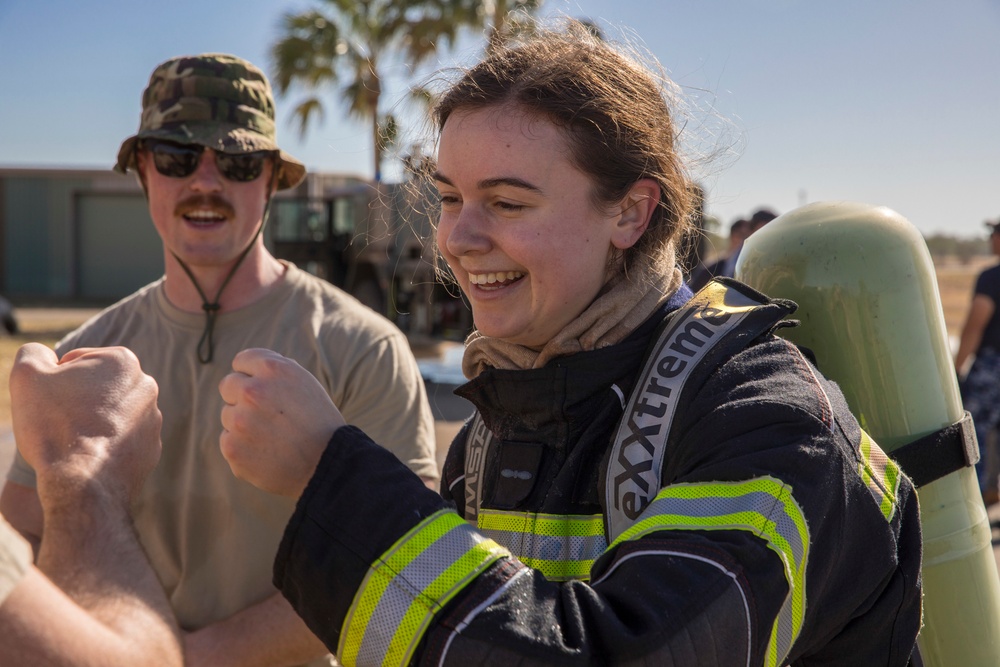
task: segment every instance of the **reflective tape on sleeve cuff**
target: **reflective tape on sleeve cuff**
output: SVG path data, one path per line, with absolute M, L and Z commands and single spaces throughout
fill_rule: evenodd
M 481 509 L 478 516 L 478 526 L 483 533 L 505 547 L 526 565 L 540 571 L 549 581 L 589 580 L 593 563 L 607 548 L 603 515 L 563 515 L 501 511 Z
M 668 530 L 745 530 L 757 536 L 782 560 L 789 591 L 772 628 L 765 664 L 772 667 L 781 663 L 790 651 L 801 630 L 806 608 L 806 570 L 809 548 L 809 533 L 804 514 L 794 499 L 790 487 L 769 476 L 741 482 L 718 482 L 672 485 L 664 488 L 643 512 L 636 523 L 624 532 L 611 544 L 611 549 L 624 541 L 637 539 L 651 533 Z
M 374 563 L 356 593 L 342 630 L 338 654 L 343 665 L 406 665 L 434 617 L 446 603 L 492 563 L 510 555 L 508 551 L 477 532 L 454 512 L 444 510 L 425 519 L 405 535 Z

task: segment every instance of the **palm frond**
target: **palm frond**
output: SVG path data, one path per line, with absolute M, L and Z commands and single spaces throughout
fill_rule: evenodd
M 293 118 L 298 120 L 299 131 L 300 137 L 304 138 L 309 124 L 309 121 L 314 115 L 319 117 L 321 122 L 325 114 L 321 103 L 319 99 L 315 97 L 311 97 L 297 104 L 293 111 Z

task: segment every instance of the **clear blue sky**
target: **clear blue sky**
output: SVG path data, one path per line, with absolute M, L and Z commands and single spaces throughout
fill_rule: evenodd
M 763 204 L 783 212 L 810 201 L 851 200 L 892 207 L 925 233 L 945 232 L 963 236 L 982 236 L 984 220 L 1000 218 L 1000 0 L 650 0 L 547 0 L 542 11 L 598 20 L 612 38 L 621 38 L 623 27 L 659 60 L 696 109 L 689 122 L 700 148 L 726 148 L 721 157 L 696 172 L 708 192 L 707 211 L 727 223 Z M 280 15 L 312 7 L 310 0 L 0 0 L 0 166 L 110 168 L 121 140 L 137 129 L 141 91 L 154 65 L 172 56 L 209 51 L 232 52 L 268 69 L 268 48 L 277 36 Z M 329 103 L 326 120 L 301 139 L 289 116 L 297 95 L 278 101 L 279 143 L 313 169 L 372 176 L 366 128 L 346 120 L 341 107 Z M 482 46 L 471 37 L 453 53 L 443 54 L 441 65 L 471 64 Z M 402 86 L 388 92 L 398 98 Z

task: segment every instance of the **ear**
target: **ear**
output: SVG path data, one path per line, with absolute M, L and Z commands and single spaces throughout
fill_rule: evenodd
M 644 178 L 633 184 L 618 206 L 619 219 L 616 221 L 611 240 L 612 244 L 618 249 L 623 250 L 632 247 L 646 230 L 653 214 L 660 201 L 660 188 L 656 181 L 650 178 Z
M 144 171 L 147 158 L 146 151 L 136 149 L 135 154 L 135 158 L 136 162 L 134 172 L 141 186 L 144 193 L 148 200 L 148 190 Z

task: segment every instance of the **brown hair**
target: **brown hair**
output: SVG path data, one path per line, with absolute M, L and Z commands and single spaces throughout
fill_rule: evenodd
M 592 178 L 594 204 L 600 206 L 620 201 L 634 183 L 646 177 L 655 180 L 661 189 L 660 201 L 647 230 L 636 244 L 624 253 L 625 267 L 662 272 L 672 269 L 676 259 L 676 246 L 689 235 L 694 204 L 692 183 L 687 179 L 676 149 L 675 130 L 666 96 L 669 81 L 595 36 L 584 24 L 570 20 L 563 31 L 546 30 L 502 47 L 466 72 L 440 99 L 434 110 L 434 119 L 439 133 L 453 112 L 508 105 L 548 119 L 566 132 L 574 164 Z

